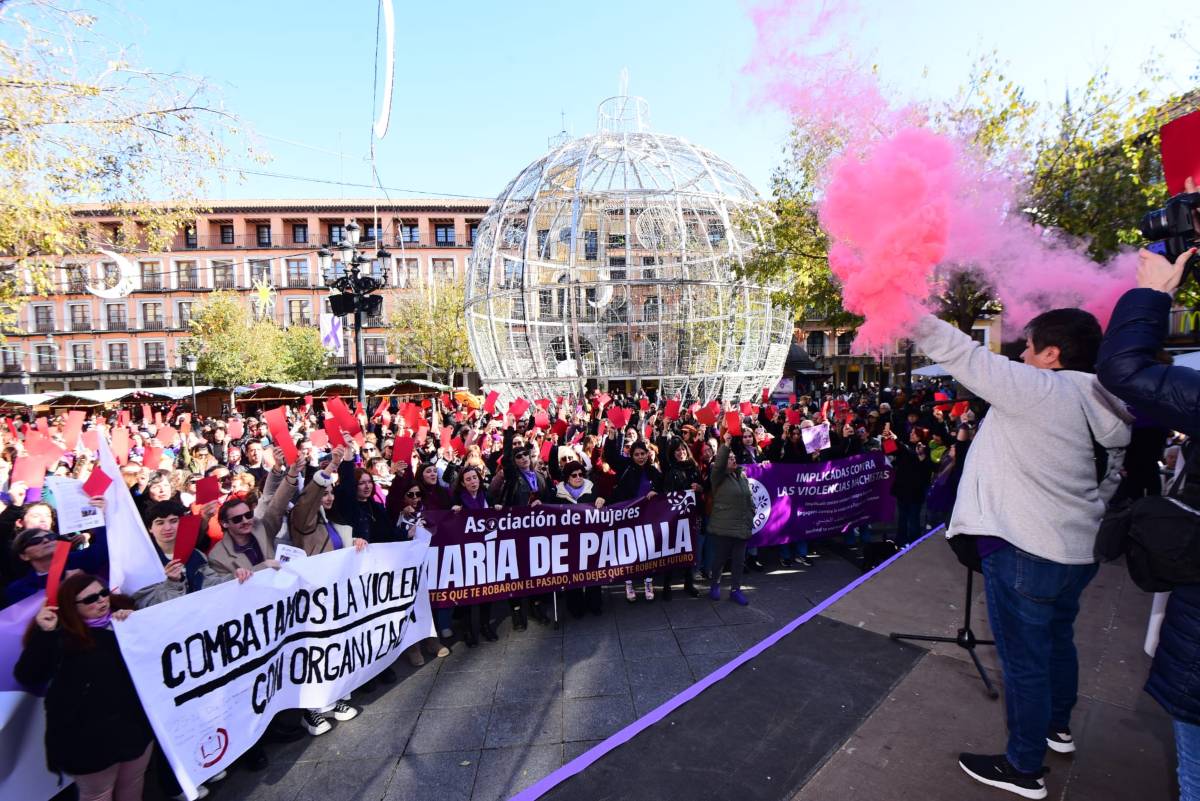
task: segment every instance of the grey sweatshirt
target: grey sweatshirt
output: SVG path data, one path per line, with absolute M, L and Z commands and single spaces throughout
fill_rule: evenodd
M 920 322 L 913 337 L 921 350 L 970 390 L 992 405 L 970 447 L 947 534 L 986 535 L 999 537 L 1036 556 L 1066 565 L 1094 563 L 1094 541 L 1107 503 L 1119 483 L 1124 451 L 1130 440 L 1130 417 L 1121 402 L 1101 386 L 1094 375 L 1075 371 L 1041 369 L 993 353 L 956 328 L 930 315 Z M 1088 424 L 1095 438 L 1109 452 L 1108 473 L 1099 487 L 1096 482 L 1096 462 Z

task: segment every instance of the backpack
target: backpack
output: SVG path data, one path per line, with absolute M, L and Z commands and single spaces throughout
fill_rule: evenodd
M 1108 562 L 1124 557 L 1131 577 L 1137 586 L 1146 592 L 1164 592 L 1183 585 L 1200 584 L 1200 455 L 1200 451 L 1190 442 L 1185 452 L 1185 471 L 1166 496 L 1147 496 L 1113 506 L 1104 517 L 1096 541 L 1095 554 L 1099 560 Z

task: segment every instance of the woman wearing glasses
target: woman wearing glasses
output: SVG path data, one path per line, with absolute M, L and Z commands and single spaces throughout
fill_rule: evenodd
M 111 594 L 100 578 L 79 572 L 62 580 L 53 603 L 39 611 L 25 636 L 25 647 L 13 671 L 18 681 L 31 688 L 49 684 L 45 695 L 47 765 L 52 772 L 70 774 L 78 788 L 80 801 L 114 800 L 141 801 L 145 774 L 151 755 L 153 734 L 119 649 L 111 623 L 126 618 L 134 606 L 132 598 Z
M 556 505 L 592 505 L 598 509 L 604 506 L 604 499 L 596 493 L 592 482 L 586 478 L 584 465 L 579 461 L 572 461 L 565 464 L 562 469 L 563 480 L 544 496 L 544 503 Z M 588 611 L 595 615 L 601 615 L 603 597 L 601 585 L 594 585 L 584 588 L 572 588 L 564 591 L 565 600 L 569 613 L 578 620 Z
M 491 508 L 500 508 L 489 503 L 484 482 L 484 475 L 480 467 L 473 465 L 467 465 L 459 472 L 456 484 L 452 494 L 453 501 L 452 511 L 476 511 Z M 487 641 L 496 641 L 498 636 L 492 624 L 491 612 L 492 606 L 491 601 L 477 603 L 469 606 L 469 621 L 467 633 L 464 640 L 468 647 L 475 647 L 478 643 L 480 633 Z
M 394 529 L 394 538 L 399 541 L 413 540 L 422 521 L 421 511 L 423 507 L 423 490 L 419 484 L 413 484 L 403 491 L 403 504 Z M 413 644 L 405 653 L 412 666 L 418 667 L 424 664 L 424 657 L 422 653 L 422 645 L 430 640 L 430 652 L 440 659 L 450 654 L 450 650 L 435 638 L 428 638 L 428 640 Z M 449 608 L 433 610 L 435 623 L 439 632 L 444 636 L 451 636 L 450 623 L 453 610 Z

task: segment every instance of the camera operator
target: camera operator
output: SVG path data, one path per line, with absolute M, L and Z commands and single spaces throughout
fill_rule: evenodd
M 920 349 L 972 392 L 992 404 L 968 453 L 947 535 L 967 535 L 975 541 L 985 578 L 988 616 L 1003 671 L 1009 740 L 1004 755 L 960 754 L 959 766 L 977 781 L 1033 799 L 1046 797 L 1043 760 L 1048 746 L 1059 752 L 1073 750 L 1068 724 L 1077 694 L 1078 666 L 1072 627 L 1079 610 L 1079 597 L 1098 570 L 1094 554 L 1095 540 L 1107 500 L 1118 485 L 1122 449 L 1129 443 L 1130 427 L 1121 402 L 1104 390 L 1091 372 L 1102 335 L 1098 320 L 1080 309 L 1055 309 L 1035 317 L 1026 328 L 1026 347 L 1020 364 L 990 350 L 952 326 L 929 315 L 917 325 L 914 338 Z M 1104 476 L 1099 475 L 1096 441 L 1109 456 Z
M 1138 271 L 1138 288 L 1128 291 L 1117 304 L 1099 353 L 1097 369 L 1100 380 L 1107 389 L 1157 422 L 1188 435 L 1193 444 L 1200 435 L 1200 372 L 1182 367 L 1164 365 L 1156 358 L 1167 332 L 1173 292 L 1179 286 L 1186 264 L 1196 251 L 1194 247 L 1178 257 L 1173 264 L 1159 254 L 1141 250 Z M 1200 585 L 1177 586 L 1170 595 L 1146 689 L 1174 719 L 1178 761 L 1178 776 L 1182 801 L 1200 800 Z M 1191 443 L 1183 453 L 1184 460 L 1200 459 L 1200 451 Z M 1196 190 L 1189 178 L 1189 191 Z

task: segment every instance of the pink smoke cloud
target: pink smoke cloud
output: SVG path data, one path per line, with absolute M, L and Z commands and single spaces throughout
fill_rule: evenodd
M 1136 254 L 1123 254 L 1105 265 L 1090 260 L 1081 245 L 1034 226 L 1020 212 L 1020 185 L 1005 169 L 988 168 L 967 141 L 923 128 L 921 112 L 906 106 L 891 108 L 876 75 L 854 56 L 849 33 L 862 21 L 852 3 L 841 0 L 820 3 L 773 0 L 748 10 L 756 31 L 754 52 L 743 72 L 754 81 L 756 102 L 773 104 L 789 112 L 800 124 L 838 132 L 848 142 L 840 157 L 833 160 L 823 181 L 820 220 L 831 238 L 830 266 L 842 285 L 845 308 L 866 318 L 853 346 L 856 352 L 876 352 L 908 334 L 916 320 L 927 311 L 936 273 L 967 268 L 977 271 L 995 290 L 1003 306 L 1005 336 L 1016 336 L 1034 315 L 1051 308 L 1079 305 L 1106 322 L 1119 295 L 1135 283 Z

